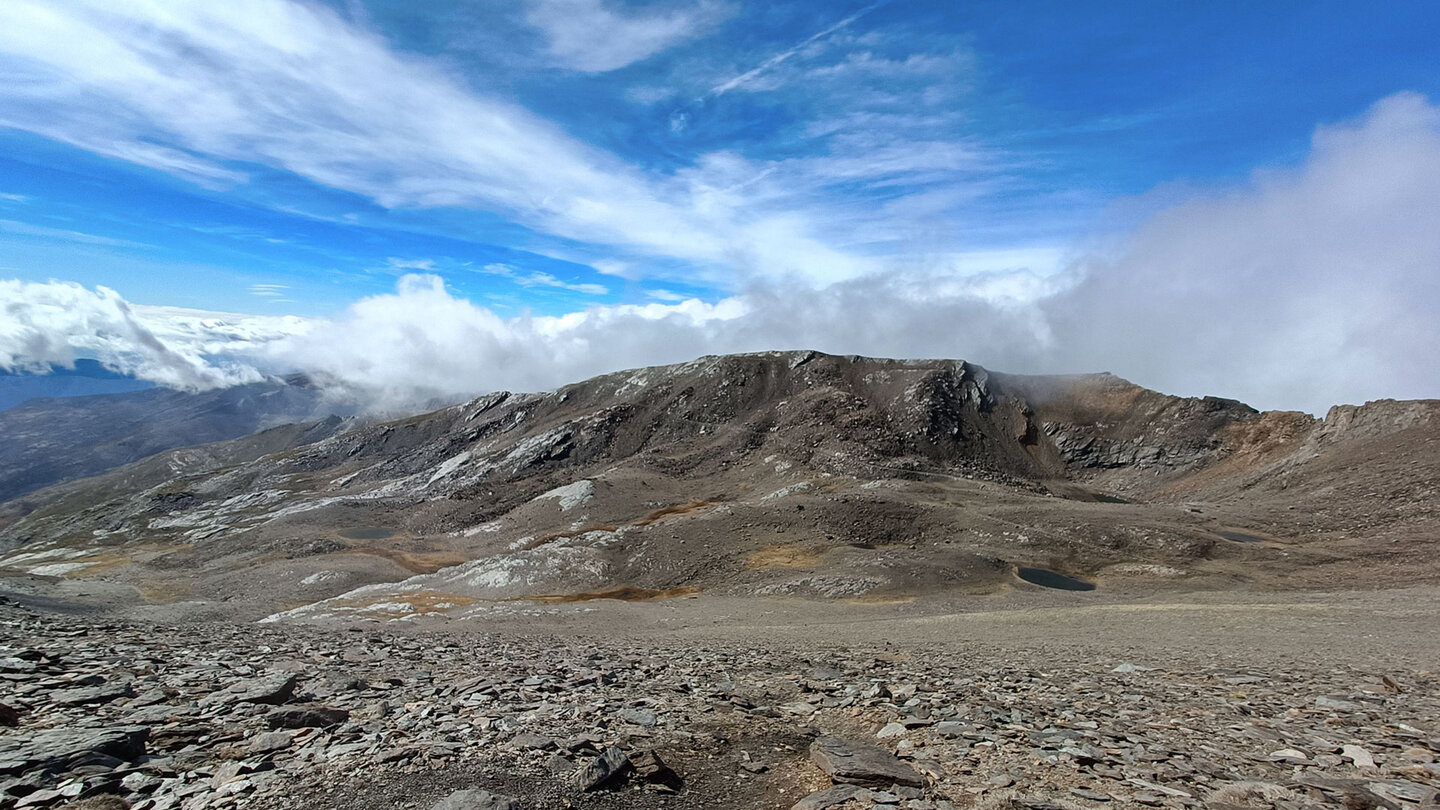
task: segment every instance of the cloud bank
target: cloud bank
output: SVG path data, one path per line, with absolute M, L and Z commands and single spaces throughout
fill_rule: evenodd
M 1059 275 L 1040 277 L 1018 272 L 959 277 L 942 272 L 870 274 L 827 285 L 758 280 L 726 299 L 595 307 L 558 317 L 503 318 L 448 291 L 441 277 L 423 272 L 402 277 L 395 292 L 359 300 L 338 318 L 308 319 L 214 314 L 129 305 L 112 290 L 59 283 L 0 282 L 6 317 L 0 324 L 0 365 L 12 368 L 93 356 L 109 366 L 167 385 L 196 388 L 243 382 L 269 372 L 303 368 L 386 408 L 432 398 L 457 399 L 492 389 L 541 390 L 603 372 L 641 365 L 683 361 L 701 354 L 800 348 L 884 356 L 959 357 L 1002 371 L 1060 373 L 1108 370 L 1164 392 L 1232 396 L 1264 408 L 1295 408 L 1321 412 L 1331 404 L 1383 397 L 1440 397 L 1440 365 L 1432 356 L 1440 337 L 1440 109 L 1415 94 L 1385 98 L 1358 120 L 1320 128 L 1302 166 L 1257 173 L 1246 184 L 1166 207 L 1103 253 L 1088 255 Z

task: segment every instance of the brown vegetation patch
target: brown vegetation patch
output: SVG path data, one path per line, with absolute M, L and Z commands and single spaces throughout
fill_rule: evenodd
M 747 567 L 752 570 L 775 567 L 803 568 L 818 565 L 820 561 L 820 552 L 796 546 L 770 546 L 749 555 L 747 559 Z
M 550 533 L 536 538 L 525 546 L 523 550 L 531 550 L 558 540 L 577 537 L 592 532 L 600 531 L 605 532 L 613 532 L 618 530 L 617 526 L 611 524 L 593 523 L 576 529 Z
M 72 578 L 79 578 L 93 576 L 135 562 L 131 556 L 115 553 L 102 553 L 63 561 L 68 563 L 85 564 L 86 568 L 71 570 L 66 576 Z
M 372 547 L 357 547 L 349 550 L 355 553 L 367 554 L 384 558 L 415 574 L 430 574 L 445 568 L 467 562 L 471 559 L 461 553 L 450 551 L 418 553 Z
M 142 581 L 134 585 L 141 598 L 150 603 L 171 603 L 190 597 L 194 591 L 190 583 L 174 580 L 166 580 L 154 579 Z
M 470 606 L 482 601 L 475 597 L 453 593 L 430 590 L 418 590 L 409 592 L 379 594 L 361 598 L 340 598 L 327 603 L 340 608 L 349 608 L 360 610 L 385 605 L 407 605 L 408 609 L 388 609 L 377 611 L 369 611 L 370 615 L 394 617 L 439 611 L 450 608 Z
M 634 522 L 634 526 L 646 526 L 666 518 L 686 514 L 707 508 L 718 506 L 719 502 L 711 501 L 694 500 L 686 503 L 668 506 L 653 510 L 645 516 Z
M 534 601 L 549 604 L 571 603 L 605 599 L 612 599 L 624 601 L 653 601 L 680 597 L 698 593 L 700 589 L 690 586 L 683 586 L 660 590 L 643 588 L 632 586 L 622 586 L 617 588 L 601 591 L 582 592 L 570 594 L 536 595 L 520 597 L 504 601 Z

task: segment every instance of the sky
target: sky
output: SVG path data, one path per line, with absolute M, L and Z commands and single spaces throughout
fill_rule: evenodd
M 954 357 L 1017 373 L 1113 372 L 1172 394 L 1234 396 L 1259 407 L 1319 411 L 1337 402 L 1440 396 L 1440 96 L 1440 7 L 1432 3 L 740 2 L 288 0 L 6 0 L 0 21 L 0 369 L 39 369 L 85 357 L 161 385 L 200 389 L 303 369 L 387 407 L 501 389 L 541 390 L 601 372 L 722 352 L 806 348 L 883 356 Z

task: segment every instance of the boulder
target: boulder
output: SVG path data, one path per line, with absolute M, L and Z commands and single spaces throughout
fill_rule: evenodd
M 822 737 L 811 745 L 810 753 L 812 760 L 836 782 L 884 787 L 893 784 L 923 786 L 924 781 L 920 774 L 885 750 L 876 746 L 836 737 Z

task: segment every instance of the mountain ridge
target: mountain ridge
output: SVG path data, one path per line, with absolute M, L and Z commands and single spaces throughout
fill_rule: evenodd
M 1073 575 L 1104 589 L 1308 587 L 1350 564 L 1363 584 L 1381 577 L 1348 533 L 1361 526 L 1395 539 L 1387 553 L 1417 560 L 1414 577 L 1433 577 L 1424 525 L 1437 472 L 1434 434 L 1440 402 L 1424 401 L 1341 407 L 1321 419 L 1292 412 L 1259 412 L 1231 399 L 1170 397 L 1109 375 L 1034 377 L 993 372 L 965 361 L 839 357 L 811 351 L 701 357 L 688 363 L 615 372 L 539 394 L 493 393 L 450 408 L 376 425 L 357 425 L 256 458 L 131 490 L 112 485 L 113 497 L 87 504 L 77 492 L 41 493 L 32 512 L 0 519 L 1 565 L 92 587 L 120 606 L 229 605 L 249 616 L 364 618 L 374 605 L 410 605 L 383 616 L 462 615 L 516 598 L 579 599 L 613 592 L 644 596 L 692 591 L 811 598 L 877 598 L 1004 593 L 1026 588 L 1015 572 L 1031 566 Z M 1403 462 L 1416 483 L 1383 509 L 1361 492 L 1303 492 L 1339 467 L 1364 490 Z M 1345 461 L 1357 452 L 1369 460 L 1358 471 Z M 170 595 L 170 602 L 143 597 L 147 587 Z M 1313 517 L 1328 510 L 1338 531 Z M 1408 450 L 1389 446 L 1404 433 Z

